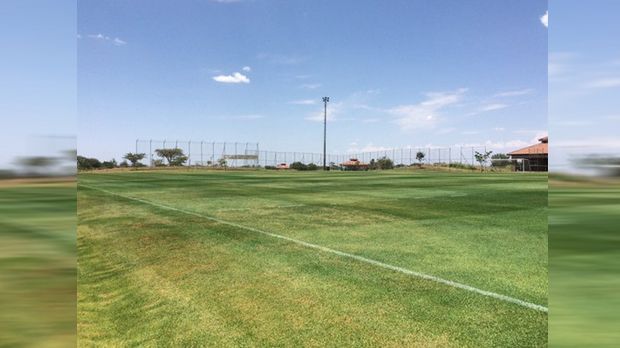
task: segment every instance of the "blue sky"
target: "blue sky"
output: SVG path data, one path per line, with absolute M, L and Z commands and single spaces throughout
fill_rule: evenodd
M 75 148 L 75 136 L 77 129 L 76 104 L 77 54 L 75 37 L 77 12 L 75 4 L 70 1 L 36 0 L 0 1 L 0 48 L 0 114 L 2 118 L 1 137 L 3 145 L 10 150 L 0 152 L 0 168 L 13 166 L 16 157 L 35 155 L 58 155 L 60 151 Z
M 572 171 L 576 168 L 570 159 L 593 153 L 612 153 L 617 155 L 620 149 L 620 139 L 617 134 L 620 123 L 620 100 L 617 95 L 620 91 L 620 49 L 617 39 L 620 35 L 617 16 L 620 11 L 620 2 L 612 0 L 599 0 L 595 2 L 596 6 L 585 6 L 583 1 L 573 0 L 551 1 L 552 22 L 549 33 L 549 117 L 551 138 L 550 145 L 550 162 L 553 169 L 561 171 Z
M 505 152 L 530 143 L 547 132 L 547 29 L 539 19 L 547 9 L 546 1 L 392 1 L 388 4 L 378 1 L 269 1 L 265 0 L 107 1 L 85 0 L 78 3 L 78 67 L 79 153 L 104 159 L 118 158 L 132 150 L 135 138 L 259 142 L 264 150 L 321 152 L 322 148 L 321 96 L 329 96 L 328 152 L 338 153 L 404 146 L 486 145 Z

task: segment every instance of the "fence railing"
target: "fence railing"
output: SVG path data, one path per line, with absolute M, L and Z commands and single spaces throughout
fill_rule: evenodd
M 261 150 L 258 143 L 244 142 L 220 142 L 185 140 L 150 140 L 137 139 L 135 145 L 135 153 L 145 153 L 144 165 L 155 166 L 163 160 L 157 155 L 156 149 L 180 148 L 187 157 L 186 166 L 220 166 L 225 165 L 229 167 L 275 166 L 285 163 L 301 162 L 305 164 L 313 163 L 320 166 L 323 162 L 323 153 Z M 369 163 L 372 159 L 377 160 L 384 157 L 392 160 L 395 165 L 412 165 L 418 163 L 429 165 L 447 165 L 456 163 L 470 165 L 476 165 L 475 152 L 486 152 L 486 146 L 478 147 L 413 147 L 386 149 L 375 151 L 354 152 L 341 154 L 326 154 L 326 163 L 338 165 L 350 159 L 355 158 L 364 163 Z

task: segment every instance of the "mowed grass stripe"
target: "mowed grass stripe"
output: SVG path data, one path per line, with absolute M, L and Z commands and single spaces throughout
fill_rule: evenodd
M 112 191 L 189 211 L 203 213 L 228 221 L 239 222 L 255 228 L 425 273 L 547 306 L 547 221 L 546 216 L 547 194 L 546 175 L 476 173 L 462 174 L 425 171 L 341 172 L 319 173 L 259 171 L 237 171 L 179 170 L 175 171 L 132 171 L 112 173 L 86 173 L 80 175 L 80 182 Z M 262 209 L 267 206 L 303 204 L 303 207 L 283 209 Z M 467 193 L 462 197 L 447 197 L 455 193 Z M 429 197 L 415 200 L 410 197 Z
M 319 245 L 310 243 L 300 240 L 246 226 L 233 222 L 227 221 L 214 217 L 161 204 L 138 198 L 128 196 L 89 185 L 80 184 L 80 186 L 123 198 L 160 208 L 198 217 L 241 229 L 288 241 L 294 243 L 310 248 L 371 264 L 373 265 L 419 278 L 439 283 L 456 288 L 464 290 L 502 301 L 512 303 L 527 308 L 543 312 L 549 312 L 547 307 L 505 295 L 481 289 L 460 283 L 423 273 L 388 264 L 361 256 L 344 252 Z

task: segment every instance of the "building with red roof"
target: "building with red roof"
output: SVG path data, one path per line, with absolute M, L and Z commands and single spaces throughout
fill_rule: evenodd
M 539 143 L 520 149 L 508 153 L 511 159 L 516 160 L 523 164 L 516 169 L 527 171 L 548 171 L 548 136 L 538 139 Z
M 340 164 L 344 171 L 345 170 L 357 171 L 360 170 L 367 170 L 369 169 L 369 165 L 365 163 L 360 162 L 357 158 L 352 158 Z

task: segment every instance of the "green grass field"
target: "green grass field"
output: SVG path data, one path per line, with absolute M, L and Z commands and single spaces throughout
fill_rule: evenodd
M 446 279 L 542 306 L 547 306 L 547 175 L 392 171 L 380 172 L 214 172 L 185 170 L 90 173 L 79 174 L 78 207 L 78 344 L 83 345 L 335 346 L 504 347 L 538 347 L 547 345 L 547 313 L 381 266 L 389 265 Z M 322 247 L 328 250 L 302 245 L 299 241 Z M 263 232 L 293 239 L 288 241 Z
M 0 347 L 69 347 L 75 345 L 76 335 L 76 318 L 74 314 L 76 306 L 76 182 L 58 182 L 38 180 L 0 181 Z
M 554 347 L 617 347 L 620 340 L 618 329 L 620 306 L 618 295 L 620 291 L 620 280 L 617 275 L 620 256 L 620 248 L 618 248 L 620 219 L 620 182 L 567 178 L 560 177 L 551 181 L 549 194 L 550 200 L 549 228 L 550 242 L 550 278 L 551 310 L 549 330 L 549 342 Z

